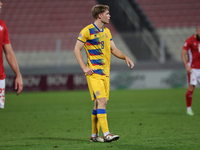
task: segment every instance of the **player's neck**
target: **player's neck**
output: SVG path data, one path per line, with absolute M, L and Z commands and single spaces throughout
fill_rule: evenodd
M 105 24 L 100 21 L 101 20 L 96 20 L 94 23 L 98 28 L 101 32 L 102 30 L 102 29 L 104 25 Z

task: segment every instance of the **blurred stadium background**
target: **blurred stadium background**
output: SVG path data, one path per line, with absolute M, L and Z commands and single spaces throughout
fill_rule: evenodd
M 84 75 L 75 58 L 73 50 L 78 35 L 81 29 L 87 25 L 93 22 L 91 11 L 92 6 L 99 3 L 110 5 L 111 23 L 107 25 L 113 35 L 113 39 L 119 49 L 131 58 L 135 63 L 135 67 L 133 71 L 129 71 L 124 61 L 112 57 L 111 62 L 111 89 L 117 89 L 126 88 L 130 89 L 139 88 L 158 88 L 181 87 L 186 86 L 186 74 L 181 59 L 181 53 L 184 42 L 188 37 L 195 33 L 195 28 L 199 23 L 198 17 L 200 5 L 200 0 L 114 0 L 111 1 L 103 0 L 27 0 L 2 0 L 3 4 L 1 19 L 6 22 L 10 35 L 11 42 L 17 58 L 24 80 L 24 90 L 42 90 L 65 89 L 86 89 L 87 87 Z M 13 90 L 13 74 L 4 58 L 4 64 L 7 76 L 7 90 Z M 84 60 L 86 61 L 86 56 L 83 49 Z

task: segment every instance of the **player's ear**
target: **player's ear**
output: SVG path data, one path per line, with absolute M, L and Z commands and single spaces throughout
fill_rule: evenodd
M 100 14 L 102 13 L 98 14 L 98 18 L 101 19 L 102 14 Z

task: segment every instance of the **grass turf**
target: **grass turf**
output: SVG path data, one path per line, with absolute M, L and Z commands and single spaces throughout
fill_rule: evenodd
M 5 109 L 0 110 L 0 150 L 49 150 L 53 149 L 70 150 L 74 149 L 78 150 L 103 149 L 143 150 L 170 150 L 174 149 L 178 150 L 199 149 L 200 145 L 200 139 L 199 132 L 200 120 L 199 122 L 200 112 L 199 105 L 200 89 L 195 89 L 193 97 L 193 110 L 195 114 L 194 116 L 187 116 L 186 112 L 185 95 L 186 89 L 158 89 L 156 90 L 127 90 L 111 91 L 107 107 L 108 120 L 110 131 L 120 135 L 120 140 L 109 143 L 90 143 L 89 141 L 91 134 L 91 123 L 90 119 L 93 106 L 88 91 L 36 92 L 25 92 L 18 96 L 13 93 L 6 93 L 6 104 Z

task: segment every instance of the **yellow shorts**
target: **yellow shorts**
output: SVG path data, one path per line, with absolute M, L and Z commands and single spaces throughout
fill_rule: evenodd
M 97 99 L 106 97 L 108 101 L 109 97 L 110 84 L 110 80 L 108 76 L 98 75 L 99 74 L 94 74 L 92 75 L 87 75 L 86 77 L 88 85 L 89 90 L 91 97 L 92 101 L 96 100 Z

